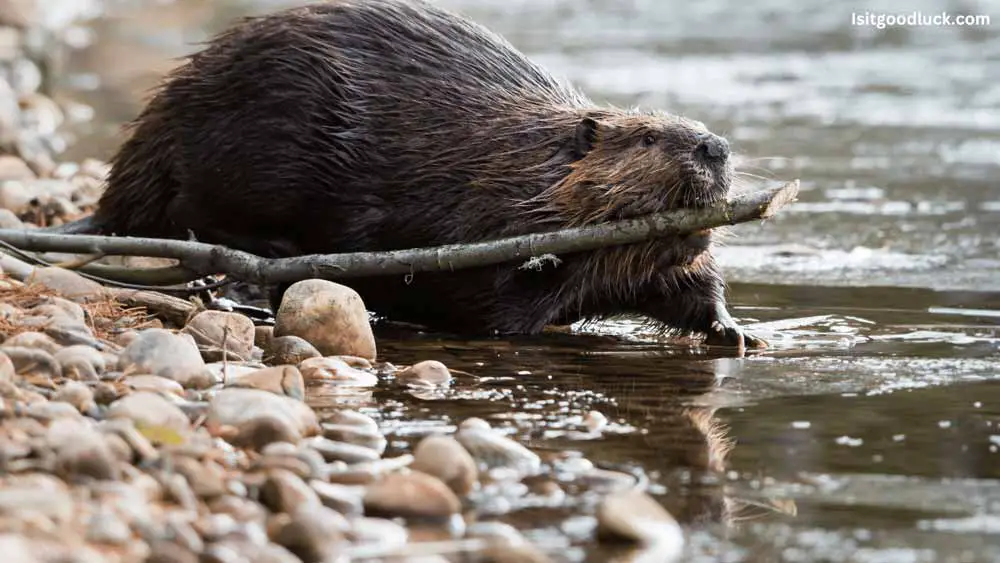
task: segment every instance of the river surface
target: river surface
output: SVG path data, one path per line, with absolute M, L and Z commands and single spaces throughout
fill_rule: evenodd
M 974 562 L 1000 559 L 1000 3 L 969 0 L 866 2 L 711 0 L 677 3 L 660 0 L 439 0 L 504 34 L 518 47 L 601 102 L 656 107 L 697 118 L 732 140 L 748 185 L 801 178 L 801 200 L 767 224 L 742 224 L 718 251 L 729 281 L 734 314 L 773 344 L 770 352 L 740 360 L 715 358 L 672 342 L 659 342 L 628 320 L 532 339 L 458 341 L 444 335 L 381 330 L 380 356 L 397 364 L 431 358 L 468 373 L 445 393 L 429 394 L 386 388 L 353 400 L 391 431 L 393 451 L 404 451 L 423 434 L 477 415 L 507 428 L 527 444 L 560 460 L 582 455 L 599 465 L 647 475 L 654 493 L 682 522 L 689 536 L 686 561 L 745 561 Z M 239 15 L 265 11 L 289 2 L 118 1 L 94 26 L 94 44 L 74 56 L 62 92 L 94 106 L 96 118 L 71 148 L 68 157 L 107 156 L 120 140 L 119 126 L 137 113 L 144 93 L 180 57 Z M 556 503 L 508 493 L 509 498 L 483 501 L 483 516 L 511 521 L 560 561 L 606 561 L 611 556 L 590 543 L 594 523 L 588 494 L 575 493 Z M 990 14 L 993 25 L 973 28 L 909 27 L 880 29 L 851 26 L 851 12 L 908 11 Z M 603 412 L 613 423 L 600 437 L 579 432 L 579 418 L 591 410 Z

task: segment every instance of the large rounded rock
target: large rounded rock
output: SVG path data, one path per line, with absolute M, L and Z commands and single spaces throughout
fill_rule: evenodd
M 446 366 L 441 362 L 434 360 L 426 360 L 417 363 L 403 370 L 397 374 L 398 381 L 407 384 L 421 386 L 431 386 L 446 385 L 452 381 L 452 375 Z
M 118 369 L 127 374 L 150 374 L 168 378 L 176 381 L 186 388 L 200 389 L 210 387 L 216 383 L 215 379 L 207 368 L 197 348 L 183 337 L 164 329 L 148 329 L 140 333 L 121 353 L 119 357 Z
M 312 279 L 295 283 L 285 293 L 276 316 L 274 336 L 299 336 L 314 345 L 323 356 L 352 355 L 374 360 L 376 356 L 376 345 L 365 307 L 359 295 L 353 289 L 325 280 Z
M 200 312 L 193 317 L 184 328 L 183 332 L 191 335 L 197 344 L 199 349 L 207 361 L 214 361 L 221 360 L 226 353 L 231 360 L 249 360 L 254 342 L 255 328 L 251 319 L 243 315 L 236 313 L 209 310 Z

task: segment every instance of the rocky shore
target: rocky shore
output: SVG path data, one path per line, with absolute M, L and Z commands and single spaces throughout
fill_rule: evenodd
M 288 291 L 272 326 L 259 326 L 239 313 L 205 309 L 199 301 L 104 287 L 63 268 L 31 266 L 12 255 L 0 255 L 0 548 L 4 562 L 148 561 L 191 562 L 475 561 L 522 562 L 561 560 L 558 550 L 531 543 L 502 519 L 504 495 L 531 493 L 549 506 L 568 506 L 572 486 L 599 492 L 599 502 L 573 508 L 596 519 L 596 538 L 638 546 L 624 560 L 661 562 L 677 559 L 685 541 L 680 527 L 631 474 L 599 469 L 589 460 L 535 452 L 507 436 L 500 425 L 472 417 L 420 438 L 411 451 L 386 456 L 388 441 L 376 414 L 348 408 L 352 399 L 380 387 L 398 386 L 431 391 L 448 387 L 456 375 L 434 358 L 399 367 L 380 357 L 364 304 L 352 289 L 323 279 L 301 281 Z M 59 162 L 62 125 L 82 110 L 42 94 L 43 66 L 31 56 L 27 23 L 5 20 L 0 28 L 0 228 L 34 228 L 69 221 L 93 209 L 108 167 L 98 160 Z M 607 421 L 596 411 L 579 421 L 579 432 L 599 437 Z M 311 400 L 318 391 L 346 407 L 317 410 Z

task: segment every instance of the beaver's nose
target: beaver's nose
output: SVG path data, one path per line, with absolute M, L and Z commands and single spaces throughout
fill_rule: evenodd
M 705 133 L 699 136 L 699 141 L 695 149 L 695 154 L 701 159 L 707 162 L 722 162 L 726 160 L 730 153 L 729 142 L 725 139 L 711 133 Z

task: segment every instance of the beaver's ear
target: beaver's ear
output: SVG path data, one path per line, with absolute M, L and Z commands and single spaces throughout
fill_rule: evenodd
M 576 127 L 574 143 L 574 149 L 575 157 L 579 159 L 588 154 L 593 147 L 597 138 L 597 123 L 593 118 L 585 116 L 578 123 Z

